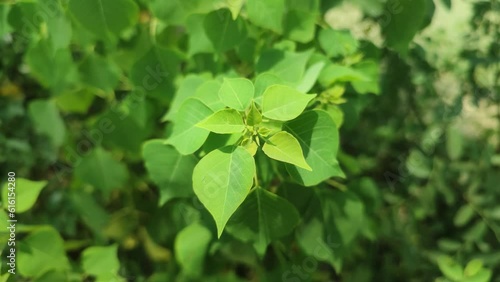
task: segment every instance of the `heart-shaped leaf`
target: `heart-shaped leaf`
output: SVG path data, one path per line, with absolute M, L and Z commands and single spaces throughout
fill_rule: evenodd
M 311 171 L 312 169 L 307 163 L 304 157 L 301 146 L 295 137 L 289 133 L 284 131 L 282 131 L 275 134 L 264 144 L 263 148 L 263 152 L 268 156 L 273 159 L 288 163 L 293 164 L 304 169 Z
M 242 147 L 224 147 L 224 148 L 213 151 L 206 155 L 197 165 L 194 170 L 193 177 L 193 185 L 194 191 L 201 202 L 207 209 L 214 218 L 217 228 L 218 237 L 220 237 L 225 226 L 231 216 L 246 198 L 253 183 L 253 177 L 255 173 L 255 163 L 253 157 L 247 150 Z

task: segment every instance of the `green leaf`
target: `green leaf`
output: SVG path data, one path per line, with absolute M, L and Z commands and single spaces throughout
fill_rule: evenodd
M 314 186 L 327 179 L 334 176 L 344 176 L 336 159 L 339 143 L 339 136 L 337 128 L 333 120 L 326 112 L 319 110 L 315 110 L 306 112 L 297 118 L 284 124 L 283 129 L 291 133 L 299 142 L 303 150 L 306 161 L 312 169 L 312 172 L 292 165 L 287 165 L 287 169 L 294 180 L 303 185 L 308 186 Z
M 118 278 L 119 277 L 118 273 L 120 268 L 120 263 L 117 255 L 118 249 L 118 245 L 114 244 L 114 245 L 103 247 L 99 246 L 95 246 L 89 247 L 84 250 L 82 254 L 82 266 L 85 273 L 97 278 L 97 281 L 110 281 Z
M 283 24 L 285 12 L 285 0 L 247 0 L 246 5 L 248 16 L 251 22 L 260 27 L 268 29 L 280 34 L 283 32 Z
M 204 226 L 198 223 L 193 223 L 179 232 L 175 239 L 174 247 L 176 259 L 182 268 L 182 271 L 189 276 L 194 277 L 198 277 L 202 275 L 203 271 L 203 266 L 206 254 L 207 251 L 212 238 L 211 232 Z
M 197 124 L 198 127 L 203 128 L 212 132 L 222 134 L 226 134 L 237 133 L 241 132 L 245 129 L 245 125 L 242 118 L 241 114 L 237 111 L 233 109 L 223 109 L 213 114 L 201 122 Z
M 163 21 L 168 24 L 178 25 L 182 25 L 188 16 L 194 14 L 205 14 L 210 11 L 214 9 L 220 0 L 192 0 L 174 1 L 154 0 L 150 0 L 148 4 L 151 10 L 155 16 Z
M 11 28 L 9 25 L 8 20 L 7 22 L 9 12 L 11 7 L 10 5 L 0 5 L 0 37 L 4 37 L 4 35 L 10 32 L 11 32 Z
M 75 175 L 82 181 L 91 185 L 107 194 L 112 190 L 122 188 L 127 180 L 128 175 L 126 167 L 124 164 L 114 159 L 110 153 L 99 147 L 83 158 L 79 164 L 75 169 Z
M 459 281 L 464 278 L 463 277 L 463 270 L 462 266 L 452 259 L 451 257 L 442 255 L 438 257 L 437 262 L 438 262 L 438 266 L 442 273 L 448 278 L 454 281 Z
M 472 206 L 467 204 L 468 205 L 463 205 L 457 212 L 454 218 L 454 224 L 459 227 L 463 226 L 469 222 L 473 217 L 475 212 Z
M 313 257 L 319 261 L 329 262 L 336 270 L 340 266 L 342 254 L 339 251 L 339 238 L 329 233 L 324 232 L 327 226 L 325 226 L 320 198 L 317 187 L 303 187 L 296 184 L 288 183 L 284 183 L 277 192 L 291 202 L 297 209 L 302 218 L 296 229 L 295 236 L 298 244 L 307 255 Z
M 41 99 L 37 100 L 32 100 L 28 107 L 29 114 L 34 126 L 35 130 L 40 134 L 46 135 L 51 141 L 53 145 L 57 147 L 61 146 L 64 142 L 66 131 L 64 123 L 60 115 L 56 105 L 54 101 L 48 100 L 44 100 Z
M 190 74 L 183 78 L 178 88 L 167 112 L 163 118 L 163 120 L 171 120 L 174 118 L 183 102 L 190 97 L 194 95 L 199 87 L 205 82 L 206 78 L 200 75 Z
M 171 98 L 171 93 L 175 92 L 172 80 L 178 72 L 180 61 L 179 56 L 173 51 L 169 49 L 157 46 L 152 48 L 133 65 L 131 70 L 130 77 L 137 91 L 145 92 L 148 96 L 156 98 L 163 102 L 168 102 Z
M 32 282 L 46 282 L 63 281 L 67 281 L 68 277 L 68 275 L 66 272 L 58 271 L 51 271 L 47 272 L 43 275 Z
M 222 103 L 228 107 L 235 109 L 239 111 L 245 111 L 249 107 L 253 97 L 254 93 L 254 87 L 253 83 L 249 80 L 244 78 L 225 78 L 223 83 L 219 91 L 219 96 Z
M 325 63 L 320 61 L 311 66 L 307 69 L 305 74 L 301 81 L 296 87 L 297 90 L 304 93 L 310 91 L 315 84 L 319 76 L 325 65 Z
M 79 67 L 79 70 L 81 74 L 82 81 L 89 86 L 97 88 L 103 90 L 108 93 L 112 91 L 117 85 L 119 81 L 120 75 L 120 71 L 118 67 L 113 63 L 109 60 L 100 56 L 96 55 L 89 55 L 82 63 Z
M 466 276 L 464 280 L 461 281 L 468 282 L 488 282 L 492 281 L 491 279 L 493 272 L 492 274 L 492 270 L 482 268 L 484 269 L 481 269 L 475 274 L 471 276 Z
M 299 116 L 304 110 L 312 99 L 316 97 L 316 94 L 304 94 L 288 86 L 280 85 L 274 85 L 267 88 L 263 94 L 262 107 L 263 115 L 268 118 L 276 120 L 285 121 L 293 119 Z
M 179 109 L 175 119 L 171 136 L 168 138 L 167 143 L 173 145 L 181 154 L 185 155 L 192 154 L 201 147 L 209 135 L 209 131 L 205 129 L 197 127 L 196 124 L 197 124 L 212 114 L 212 110 L 209 108 L 199 100 L 195 98 L 188 98 Z
M 155 125 L 150 122 L 153 112 L 153 105 L 139 93 L 132 93 L 127 96 L 117 105 L 110 107 L 107 112 L 100 116 L 97 122 L 95 122 L 93 127 L 87 135 L 95 135 L 89 138 L 94 144 L 98 144 L 102 140 L 104 144 L 126 150 L 131 153 L 136 154 L 140 153 L 142 143 L 150 135 L 153 130 Z M 132 132 L 135 134 L 130 134 Z
M 242 8 L 245 1 L 246 0 L 226 0 L 227 6 L 230 11 L 231 11 L 232 17 L 234 19 L 236 19 L 238 16 Z
M 253 157 L 247 150 L 242 147 L 224 147 L 224 148 L 210 152 L 198 163 L 194 170 L 193 177 L 193 184 L 194 192 L 213 217 L 217 227 L 218 237 L 220 237 L 227 222 L 231 216 L 241 204 L 247 196 L 253 183 L 253 177 L 255 173 L 255 163 Z
M 321 223 L 324 229 L 326 238 L 317 242 L 324 249 L 321 256 L 329 261 L 336 271 L 341 271 L 343 258 L 351 252 L 351 246 L 356 243 L 355 239 L 361 235 L 363 231 L 370 222 L 365 218 L 365 214 L 363 202 L 358 198 L 356 194 L 348 190 L 344 192 L 334 189 L 315 189 L 321 204 L 323 219 Z M 309 240 L 314 239 L 309 236 Z
M 43 227 L 38 229 L 23 239 L 20 243 L 17 265 L 20 274 L 26 277 L 39 277 L 52 270 L 59 271 L 70 271 L 70 265 L 64 250 L 64 242 L 58 232 L 51 227 Z
M 447 128 L 446 135 L 446 147 L 448 155 L 451 160 L 458 160 L 461 156 L 463 152 L 464 142 L 463 138 L 462 133 L 459 127 L 455 125 L 456 126 L 452 125 Z
M 305 159 L 300 145 L 296 138 L 289 133 L 284 131 L 282 131 L 275 134 L 265 143 L 263 147 L 263 152 L 269 157 L 281 161 L 292 164 L 310 171 L 312 171 L 312 169 L 307 163 Z
M 237 143 L 243 135 L 241 133 L 227 134 L 222 134 L 210 133 L 210 134 L 206 141 L 203 145 L 202 150 L 206 153 L 208 153 L 214 150 L 227 146 L 233 145 Z
M 248 196 L 232 217 L 227 227 L 228 232 L 237 238 L 245 242 L 253 242 L 260 255 L 263 255 L 267 246 L 273 241 L 289 234 L 298 223 L 300 218 L 297 210 L 291 203 L 273 193 L 261 188 L 255 188 Z
M 103 237 L 102 229 L 103 231 L 109 224 L 110 220 L 110 216 L 104 208 L 97 201 L 95 196 L 89 193 L 81 191 L 71 191 L 68 204 L 74 207 L 75 211 L 80 217 L 83 223 L 95 234 L 98 239 Z
M 7 184 L 12 182 L 5 183 L 2 188 L 2 199 L 5 210 L 8 204 L 8 194 L 13 192 L 16 200 L 16 213 L 22 213 L 32 208 L 36 201 L 42 189 L 47 185 L 48 181 L 32 181 L 27 179 L 21 178 L 17 178 L 15 182 L 15 186 L 10 186 Z M 13 191 L 11 191 L 7 188 L 11 188 L 11 187 L 16 189 Z
M 261 123 L 262 121 L 262 115 L 257 108 L 255 104 L 256 103 L 252 103 L 250 110 L 248 111 L 247 118 L 247 124 L 251 126 L 257 125 Z
M 196 91 L 194 97 L 200 100 L 206 105 L 214 112 L 218 111 L 226 107 L 225 106 L 220 99 L 218 94 L 220 89 L 222 85 L 219 81 L 215 80 L 208 80 L 201 85 Z
M 294 84 L 301 81 L 305 71 L 307 62 L 311 56 L 312 51 L 307 51 L 299 53 L 277 50 L 273 50 L 264 51 L 259 58 L 256 67 L 258 73 L 268 72 L 275 75 L 279 78 L 286 82 Z
M 67 92 L 60 95 L 55 98 L 55 101 L 59 109 L 63 112 L 76 113 L 85 114 L 88 110 L 94 100 L 96 96 L 88 89 L 82 89 L 82 90 L 71 92 Z
M 214 49 L 212 44 L 205 31 L 204 26 L 204 21 L 205 15 L 201 14 L 193 14 L 188 17 L 186 21 L 186 28 L 189 35 L 188 49 L 188 53 L 190 56 L 201 53 L 213 53 Z
M 62 49 L 63 48 L 67 48 L 71 41 L 72 35 L 72 26 L 70 21 L 67 17 L 61 2 L 57 0 L 49 0 L 47 1 L 39 2 L 40 7 L 38 8 L 40 12 L 45 9 L 52 9 L 51 16 L 46 18 L 47 28 L 48 34 L 54 50 Z
M 64 49 L 54 50 L 50 42 L 46 40 L 42 40 L 32 45 L 26 53 L 25 57 L 25 61 L 28 65 L 30 70 L 30 74 L 34 76 L 44 87 L 50 88 L 53 94 L 57 95 L 62 93 L 73 86 L 78 82 L 78 72 L 75 64 L 74 63 L 69 49 L 65 48 Z
M 219 52 L 224 52 L 234 48 L 246 38 L 247 33 L 245 25 L 242 19 L 238 18 L 233 21 L 230 10 L 222 9 L 210 13 L 205 17 L 204 24 L 204 28 L 207 36 L 210 40 L 215 50 Z
M 192 174 L 197 161 L 195 157 L 191 155 L 183 156 L 174 148 L 164 144 L 163 140 L 150 140 L 144 143 L 142 153 L 146 168 L 150 177 L 154 183 L 158 185 L 160 192 L 159 207 L 174 198 L 183 197 L 188 197 L 193 194 L 192 187 L 192 182 L 191 178 L 185 176 Z
M 358 93 L 362 94 L 371 93 L 379 95 L 381 90 L 380 91 L 379 78 L 380 77 L 379 70 L 379 66 L 376 62 L 372 61 L 364 61 L 354 66 L 354 70 L 366 77 L 362 80 L 356 80 L 351 82 L 352 86 Z
M 351 67 L 335 64 L 329 64 L 322 70 L 320 75 L 318 79 L 321 84 L 325 87 L 328 87 L 337 82 L 356 82 L 361 81 L 363 82 L 370 81 L 365 75 Z
M 346 30 L 340 30 L 324 29 L 319 32 L 318 40 L 321 47 L 325 52 L 328 57 L 337 57 L 341 56 L 345 57 L 354 54 L 357 50 L 359 46 L 359 42 L 351 35 L 350 31 Z
M 95 35 L 101 39 L 108 40 L 115 40 L 126 29 L 132 26 L 137 22 L 139 14 L 139 8 L 135 2 L 131 0 L 123 0 L 119 1 L 111 0 L 70 0 L 68 6 L 69 10 L 80 24 Z
M 277 84 L 284 84 L 283 80 L 276 75 L 274 74 L 265 72 L 258 75 L 255 80 L 255 89 L 254 100 L 258 105 L 262 105 L 262 96 L 267 88 L 270 86 Z
M 286 14 L 285 21 L 285 25 L 284 32 L 288 38 L 292 40 L 297 41 L 301 43 L 307 43 L 314 39 L 316 21 L 319 15 L 318 11 L 310 11 L 299 9 L 290 9 Z
M 465 267 L 464 274 L 467 278 L 468 277 L 476 275 L 479 271 L 483 269 L 483 261 L 479 259 L 474 259 L 470 261 L 469 262 Z
M 386 45 L 394 49 L 404 55 L 406 55 L 408 51 L 408 46 L 418 31 L 424 27 L 424 24 L 429 13 L 434 7 L 433 1 L 425 0 L 414 1 L 412 0 L 402 0 L 393 8 L 399 13 L 390 13 L 388 17 L 385 17 L 381 23 L 385 37 Z

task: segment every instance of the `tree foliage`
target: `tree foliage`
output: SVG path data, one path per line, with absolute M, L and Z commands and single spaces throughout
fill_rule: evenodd
M 1 281 L 347 281 L 499 281 L 500 201 L 500 99 L 500 5 L 494 1 L 396 0 L 379 1 L 217 0 L 162 1 L 158 0 L 38 0 L 0 2 L 0 162 L 2 207 L 0 214 Z M 17 187 L 17 274 L 7 272 L 9 200 L 8 172 L 15 172 Z

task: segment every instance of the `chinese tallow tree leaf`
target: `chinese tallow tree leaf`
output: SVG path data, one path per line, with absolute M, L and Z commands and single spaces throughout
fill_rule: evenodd
M 296 87 L 298 91 L 306 93 L 306 92 L 310 91 L 316 82 L 321 72 L 325 65 L 325 63 L 321 61 L 310 66 L 306 71 L 304 75 L 304 76 L 300 82 Z
M 328 113 L 320 110 L 314 110 L 306 112 L 295 119 L 284 124 L 283 129 L 291 133 L 299 142 L 304 153 L 305 159 L 308 164 L 312 169 L 311 171 L 292 165 L 287 165 L 287 169 L 294 180 L 303 185 L 308 186 L 314 186 L 327 179 L 334 176 L 344 176 L 336 159 L 336 156 L 339 144 L 339 136 L 337 128 L 334 122 Z
M 118 252 L 118 245 L 113 245 L 104 247 L 100 246 L 95 246 L 89 247 L 84 250 L 82 254 L 82 264 L 84 272 L 93 276 L 96 277 L 97 281 L 111 281 L 119 277 L 118 272 L 120 268 L 120 264 L 119 260 L 117 256 Z
M 49 0 L 47 1 L 39 2 L 40 8 L 38 9 L 50 9 L 54 11 L 51 17 L 47 17 L 46 20 L 47 28 L 50 40 L 54 49 L 55 50 L 65 48 L 67 48 L 71 41 L 72 35 L 72 26 L 67 15 L 64 13 L 64 9 L 61 2 L 54 0 Z
M 325 229 L 323 215 L 320 198 L 317 187 L 304 187 L 297 184 L 289 183 L 284 183 L 277 192 L 281 195 L 295 206 L 301 216 L 301 220 L 295 230 L 295 237 L 302 250 L 309 256 L 313 256 L 320 261 L 328 262 L 333 266 L 340 265 L 341 261 L 341 255 L 338 251 L 338 239 L 330 234 L 326 234 Z
M 304 157 L 300 144 L 294 136 L 287 132 L 282 131 L 275 134 L 269 138 L 269 142 L 265 143 L 262 149 L 264 153 L 268 156 L 273 159 L 292 164 L 304 169 L 311 171 L 311 167 L 307 163 Z
M 150 177 L 154 183 L 158 185 L 160 192 L 159 206 L 174 198 L 183 197 L 190 197 L 193 193 L 192 188 L 192 181 L 190 177 L 186 177 L 186 175 L 191 175 L 197 162 L 196 158 L 191 155 L 181 155 L 174 147 L 167 145 L 161 140 L 151 140 L 144 143 L 142 153 L 146 168 Z
M 314 39 L 315 29 L 315 25 L 318 13 L 301 9 L 290 9 L 287 13 L 285 19 L 285 23 L 284 32 L 286 36 L 292 40 L 300 42 L 305 43 L 309 42 Z
M 336 82 L 347 82 L 366 81 L 370 80 L 362 73 L 358 71 L 351 67 L 341 65 L 332 63 L 327 65 L 321 72 L 318 79 L 321 85 L 325 87 L 329 87 Z
M 222 134 L 228 134 L 241 132 L 244 130 L 245 126 L 243 119 L 239 112 L 233 109 L 223 109 L 213 114 L 201 122 L 197 124 L 198 127 L 203 128 L 212 132 Z
M 383 29 L 383 34 L 385 35 L 386 45 L 405 55 L 407 54 L 409 44 L 420 29 L 421 30 L 424 26 L 428 14 L 434 5 L 432 0 L 420 0 L 416 1 L 410 0 L 401 0 L 398 6 L 398 13 L 391 13 L 391 16 L 384 19 L 382 23 Z
M 448 256 L 444 255 L 440 255 L 437 259 L 438 266 L 442 273 L 448 278 L 454 281 L 461 281 L 463 278 L 463 272 L 464 270 L 462 266 L 452 258 Z
M 37 132 L 44 135 L 49 138 L 53 145 L 57 147 L 62 145 L 65 139 L 66 129 L 63 121 L 60 115 L 55 102 L 50 100 L 44 100 L 41 99 L 37 100 L 32 100 L 28 107 L 29 114 L 32 121 Z
M 351 55 L 356 52 L 359 46 L 359 42 L 351 35 L 350 31 L 346 30 L 340 30 L 324 29 L 319 32 L 318 42 L 323 50 L 324 50 L 328 57 L 332 57 L 345 56 Z
M 256 25 L 263 28 L 269 29 L 277 33 L 283 33 L 283 23 L 285 12 L 285 0 L 247 0 L 246 7 L 249 19 Z
M 175 240 L 174 246 L 176 259 L 182 268 L 183 273 L 192 277 L 198 277 L 202 274 L 204 261 L 209 244 L 212 238 L 212 233 L 204 226 L 198 223 L 193 223 L 180 231 Z
M 63 112 L 76 113 L 85 114 L 88 110 L 96 97 L 94 93 L 93 93 L 87 88 L 77 91 L 67 92 L 56 97 L 55 100 L 58 108 Z
M 188 54 L 191 56 L 200 53 L 213 53 L 214 49 L 212 44 L 210 40 L 207 36 L 204 29 L 204 21 L 205 15 L 201 14 L 192 14 L 187 18 L 186 23 L 186 28 L 189 35 L 188 50 Z
M 32 181 L 27 179 L 21 178 L 17 178 L 16 181 L 15 191 L 16 205 L 16 213 L 22 213 L 32 208 L 36 201 L 39 195 L 43 188 L 47 185 L 47 181 Z M 7 189 L 14 186 L 9 186 L 8 182 L 3 185 L 2 190 L 2 202 L 4 203 L 4 207 L 7 208 L 9 190 Z
M 197 89 L 201 86 L 206 79 L 203 76 L 194 74 L 189 74 L 181 81 L 178 87 L 174 97 L 171 102 L 168 111 L 163 118 L 163 120 L 172 120 L 175 115 L 176 115 L 178 110 L 184 101 L 195 94 Z
M 258 75 L 255 80 L 255 86 L 254 100 L 258 105 L 262 105 L 262 96 L 267 88 L 270 86 L 277 84 L 284 84 L 282 79 L 276 75 L 271 73 L 270 73 L 265 72 Z
M 258 73 L 268 72 L 274 74 L 282 80 L 289 83 L 298 83 L 302 78 L 305 71 L 307 62 L 312 54 L 311 50 L 298 53 L 273 49 L 262 53 L 257 63 L 256 68 Z
M 326 234 L 332 234 L 332 236 L 337 236 L 339 242 L 342 248 L 350 244 L 361 232 L 366 223 L 364 207 L 363 203 L 356 193 L 350 191 L 342 192 L 338 190 L 328 190 L 324 189 L 318 191 L 321 202 L 324 218 L 324 222 Z
M 312 99 L 316 97 L 316 94 L 304 94 L 288 86 L 280 85 L 274 85 L 267 88 L 263 94 L 262 103 L 262 113 L 265 117 L 276 120 L 287 121 L 296 118 L 301 114 Z
M 475 213 L 474 208 L 470 205 L 462 205 L 455 215 L 454 219 L 453 221 L 455 226 L 461 227 L 465 225 L 472 220 Z
M 236 19 L 238 16 L 245 1 L 246 0 L 225 0 L 225 1 L 227 4 L 228 9 L 231 11 L 232 17 L 234 19 Z
M 52 93 L 58 95 L 64 93 L 64 91 L 73 86 L 78 80 L 78 72 L 76 65 L 73 61 L 70 50 L 66 48 L 54 50 L 52 44 L 47 40 L 41 40 L 34 44 L 33 43 L 25 55 L 25 61 L 28 65 L 30 69 L 30 74 L 34 76 L 42 85 L 50 89 Z
M 171 98 L 169 93 L 174 93 L 174 86 L 172 81 L 176 74 L 177 74 L 180 62 L 178 55 L 173 51 L 167 48 L 156 46 L 147 51 L 140 59 L 138 59 L 132 67 L 130 74 L 130 78 L 137 90 L 145 91 L 147 95 L 158 99 L 163 102 L 169 101 Z
M 122 188 L 126 181 L 128 175 L 126 167 L 124 164 L 114 159 L 111 154 L 100 147 L 99 147 L 83 158 L 79 164 L 75 169 L 75 175 L 81 180 L 93 186 L 97 189 L 102 191 L 105 193 L 109 193 L 112 189 Z
M 244 78 L 226 78 L 223 83 L 219 91 L 219 97 L 223 104 L 231 108 L 235 109 L 239 111 L 245 111 L 249 107 L 251 102 L 254 95 L 254 87 L 253 83 L 249 80 Z
M 353 87 L 358 93 L 362 94 L 371 93 L 376 94 L 380 94 L 379 76 L 379 66 L 376 62 L 372 61 L 364 61 L 354 66 L 354 69 L 358 72 L 364 75 L 367 79 L 352 81 L 351 83 Z
M 255 163 L 251 154 L 245 148 L 239 147 L 225 147 L 211 152 L 204 157 L 197 165 L 194 170 L 193 177 L 193 185 L 194 191 L 201 202 L 207 209 L 214 218 L 217 228 L 218 237 L 220 237 L 226 224 L 231 216 L 241 204 L 247 196 L 253 183 L 253 177 L 255 173 Z
M 187 16 L 194 14 L 204 14 L 214 9 L 216 5 L 220 4 L 221 0 L 177 0 L 173 1 L 155 0 L 149 0 L 149 6 L 154 15 L 161 20 L 169 24 L 183 25 Z
M 0 5 L 0 37 L 4 37 L 3 36 L 11 31 L 11 27 L 9 25 L 7 20 L 9 12 L 10 12 L 10 6 L 8 5 Z
M 254 103 L 252 103 L 251 107 L 248 112 L 247 117 L 247 124 L 251 126 L 253 126 L 261 123 L 262 119 L 262 115 L 259 111 Z
M 96 55 L 89 55 L 81 64 L 79 67 L 80 74 L 83 82 L 89 86 L 104 90 L 106 92 L 110 92 L 116 87 L 119 82 L 120 74 L 120 70 L 112 61 L 100 56 Z
M 139 14 L 139 8 L 135 1 L 129 0 L 123 0 L 119 1 L 111 0 L 70 0 L 68 6 L 69 10 L 80 24 L 95 35 L 101 39 L 108 40 L 116 39 L 122 31 L 132 26 L 137 22 Z
M 172 133 L 166 143 L 173 145 L 180 153 L 185 155 L 192 154 L 202 146 L 209 134 L 208 130 L 195 126 L 200 122 L 212 114 L 212 110 L 209 108 L 199 100 L 195 98 L 188 98 L 181 106 L 175 117 L 175 124 L 174 122 Z
M 255 188 L 248 196 L 232 217 L 227 228 L 229 233 L 241 240 L 246 241 L 253 242 L 256 249 L 260 255 L 263 255 L 268 244 L 290 233 L 299 221 L 299 213 L 291 203 L 275 194 L 268 191 L 262 188 Z
M 215 80 L 208 80 L 199 86 L 196 91 L 194 97 L 200 100 L 206 105 L 214 112 L 218 111 L 226 107 L 225 106 L 220 99 L 218 94 L 220 89 L 222 85 L 219 81 Z
M 42 227 L 31 233 L 20 242 L 21 247 L 18 248 L 18 268 L 20 274 L 26 277 L 39 277 L 50 271 L 66 271 L 70 270 L 70 265 L 65 253 L 63 240 L 57 231 L 51 227 Z
M 234 19 L 233 21 L 231 13 L 228 9 L 221 9 L 210 13 L 205 17 L 204 24 L 205 31 L 215 50 L 219 52 L 225 52 L 235 47 L 245 39 L 247 34 L 245 24 L 241 18 Z

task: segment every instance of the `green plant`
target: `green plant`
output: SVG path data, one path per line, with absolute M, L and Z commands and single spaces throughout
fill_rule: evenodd
M 2 253 L 0 281 L 325 281 L 432 281 L 498 281 L 499 196 L 498 105 L 498 4 L 494 1 L 389 0 L 385 1 L 271 0 L 55 0 L 17 1 L 0 2 L 0 171 L 1 175 L 0 246 Z M 16 275 L 10 272 L 9 204 L 12 192 L 11 171 L 17 178 Z

